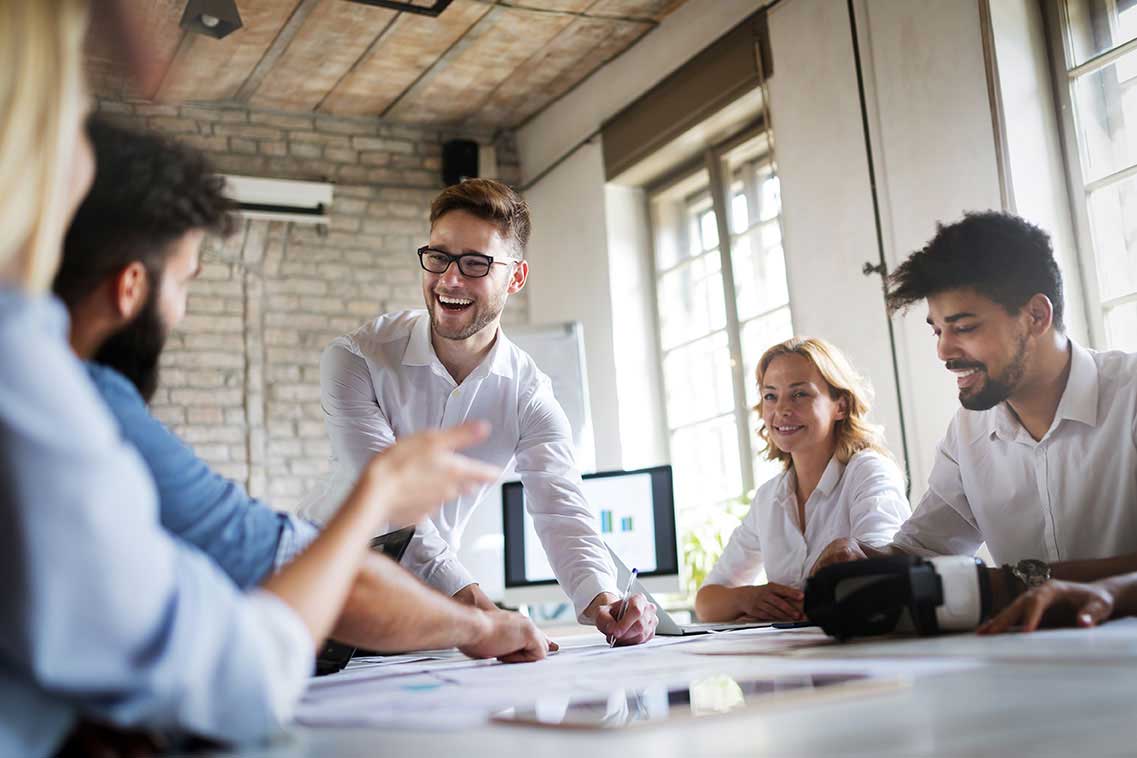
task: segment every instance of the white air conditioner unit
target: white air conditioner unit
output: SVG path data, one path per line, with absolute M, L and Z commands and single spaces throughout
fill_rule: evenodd
M 330 209 L 333 198 L 333 185 L 327 183 L 263 178 L 233 175 L 225 175 L 225 195 L 239 204 L 239 213 L 246 218 L 306 224 L 330 224 Z

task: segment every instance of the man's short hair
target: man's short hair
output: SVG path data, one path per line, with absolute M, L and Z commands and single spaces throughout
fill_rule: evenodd
M 936 234 L 924 248 L 914 253 L 890 275 L 887 302 L 890 312 L 900 311 L 925 298 L 949 290 L 971 288 L 1000 305 L 1013 316 L 1036 294 L 1046 295 L 1053 305 L 1053 325 L 1060 331 L 1064 329 L 1063 320 L 1064 299 L 1061 273 L 1054 257 L 1049 236 L 1040 228 L 1015 215 L 1001 212 L 968 212 L 961 221 L 948 225 L 938 224 Z
M 141 262 L 153 280 L 162 273 L 171 244 L 193 229 L 225 235 L 232 231 L 234 203 L 222 194 L 224 179 L 216 174 L 210 162 L 198 151 L 154 134 L 134 131 L 93 115 L 86 126 L 96 158 L 96 175 L 91 189 L 75 215 L 66 236 L 61 264 L 53 288 L 69 307 L 85 298 L 107 278 L 132 262 Z
M 430 223 L 432 228 L 438 219 L 449 212 L 461 210 L 495 225 L 502 235 L 514 244 L 518 257 L 524 257 L 529 239 L 531 224 L 528 206 L 524 199 L 510 187 L 498 181 L 489 179 L 468 179 L 446 189 L 434 199 L 431 206 Z

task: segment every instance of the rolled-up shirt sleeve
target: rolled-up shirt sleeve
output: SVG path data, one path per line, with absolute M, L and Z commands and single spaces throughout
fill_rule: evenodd
M 321 359 L 321 401 L 333 456 L 333 471 L 326 488 L 305 502 L 300 510 L 317 521 L 325 521 L 333 515 L 351 489 L 359 474 L 375 454 L 395 444 L 396 438 L 389 420 L 377 400 L 366 360 L 354 350 L 347 338 L 339 338 L 325 350 Z M 421 579 L 442 592 L 451 595 L 475 581 L 458 559 L 456 554 L 428 518 L 420 523 L 400 563 Z
M 943 555 L 973 555 L 985 541 L 976 522 L 966 495 L 958 462 L 953 450 L 954 429 L 949 429 L 949 435 L 940 443 L 929 479 L 929 487 L 909 519 L 905 521 L 893 539 L 893 544 L 907 553 L 924 557 Z
M 315 524 L 291 514 L 281 514 L 283 521 L 280 534 L 280 538 L 274 558 L 273 570 L 278 571 L 306 550 L 309 545 L 319 536 L 320 530 Z
M 883 547 L 891 543 L 900 527 L 912 514 L 903 486 L 904 479 L 898 467 L 890 460 L 881 456 L 865 456 L 845 475 L 851 477 L 847 485 L 853 488 L 854 495 L 850 504 L 850 518 L 851 536 L 859 541 L 874 547 Z
M 520 415 L 520 438 L 516 453 L 516 472 L 523 483 L 526 505 L 556 578 L 571 599 L 581 621 L 585 622 L 582 613 L 600 592 L 618 593 L 615 568 L 605 544 L 595 528 L 595 518 L 582 493 L 580 474 L 576 468 L 570 423 L 553 395 L 548 379 L 541 376 Z
M 0 598 L 0 662 L 0 699 L 10 704 L 23 702 L 12 686 L 123 727 L 174 728 L 226 741 L 245 742 L 262 738 L 288 719 L 311 670 L 315 644 L 299 617 L 285 604 L 260 590 L 244 595 L 207 555 L 171 536 L 159 523 L 155 488 L 139 456 L 125 443 L 77 361 L 59 337 L 13 338 L 13 324 L 0 329 L 0 387 L 0 523 L 0 571 L 6 580 Z
M 732 533 L 722 554 L 704 580 L 704 586 L 709 584 L 733 587 L 753 584 L 757 579 L 764 565 L 762 546 L 759 527 L 759 515 L 756 499 L 740 524 Z

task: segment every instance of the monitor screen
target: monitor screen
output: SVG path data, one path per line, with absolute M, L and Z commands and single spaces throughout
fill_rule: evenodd
M 660 466 L 647 469 L 589 474 L 582 477 L 582 492 L 593 513 L 595 529 L 627 566 L 639 569 L 640 576 L 675 575 L 678 571 L 671 466 Z M 525 493 L 521 482 L 506 482 L 503 487 L 503 520 L 505 543 L 505 586 L 509 588 L 554 583 L 555 577 L 525 503 Z

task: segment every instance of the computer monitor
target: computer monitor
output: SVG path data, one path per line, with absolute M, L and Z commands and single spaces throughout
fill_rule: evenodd
M 610 548 L 628 566 L 639 569 L 639 580 L 644 587 L 654 592 L 675 592 L 679 590 L 679 569 L 671 466 L 666 465 L 630 471 L 612 471 L 583 475 L 582 491 L 594 515 L 596 530 Z M 527 604 L 545 602 L 565 602 L 566 596 L 557 583 L 525 503 L 525 493 L 520 481 L 503 484 L 504 579 L 506 604 Z

